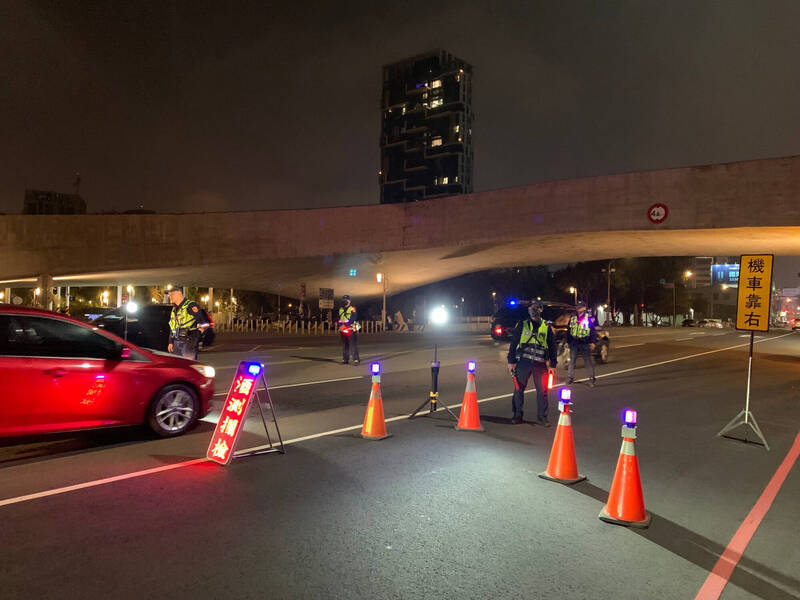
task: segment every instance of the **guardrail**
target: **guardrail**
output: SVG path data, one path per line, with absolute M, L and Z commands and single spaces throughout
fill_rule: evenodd
M 264 319 L 238 319 L 230 323 L 216 322 L 215 329 L 219 332 L 257 332 L 278 335 L 306 335 L 313 336 L 338 335 L 338 326 L 334 323 L 324 322 L 288 321 L 271 321 Z M 361 328 L 359 332 L 360 335 L 377 333 L 381 332 L 379 321 L 359 321 Z

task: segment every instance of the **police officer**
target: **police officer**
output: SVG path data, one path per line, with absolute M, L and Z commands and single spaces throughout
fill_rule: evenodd
M 204 312 L 197 303 L 189 301 L 184 297 L 180 286 L 175 286 L 168 291 L 170 301 L 174 304 L 170 314 L 169 326 L 170 332 L 168 351 L 176 355 L 196 360 L 198 353 L 198 349 L 202 333 L 210 324 Z
M 568 383 L 573 384 L 576 359 L 578 355 L 582 356 L 590 375 L 590 386 L 594 387 L 596 383 L 592 354 L 597 338 L 594 320 L 587 314 L 585 302 L 579 301 L 576 306 L 577 315 L 571 316 L 567 330 L 567 341 L 570 353 L 570 360 L 568 368 Z
M 351 299 L 349 295 L 343 295 L 343 305 L 339 309 L 339 317 L 338 322 L 343 355 L 343 364 L 348 364 L 352 348 L 353 365 L 358 365 L 360 361 L 358 350 L 357 337 L 358 324 L 356 308 L 351 303 Z
M 537 424 L 547 427 L 551 426 L 547 418 L 549 408 L 546 393 L 546 379 L 548 368 L 555 368 L 557 364 L 557 344 L 551 327 L 541 318 L 542 302 L 532 300 L 528 308 L 529 318 L 516 324 L 508 352 L 508 369 L 514 378 L 515 388 L 512 399 L 512 424 L 523 423 L 523 411 L 524 393 L 529 379 L 532 374 L 537 396 Z

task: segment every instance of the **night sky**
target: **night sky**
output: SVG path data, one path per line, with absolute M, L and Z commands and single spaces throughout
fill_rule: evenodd
M 800 154 L 799 1 L 686 1 L 539 2 L 205 2 L 59 2 L 0 0 L 0 212 L 20 212 L 26 187 L 71 192 L 76 172 L 81 172 L 81 191 L 91 211 L 149 208 L 161 211 L 274 209 L 377 203 L 382 65 L 434 48 L 443 47 L 474 65 L 474 126 L 476 191 L 562 178 Z

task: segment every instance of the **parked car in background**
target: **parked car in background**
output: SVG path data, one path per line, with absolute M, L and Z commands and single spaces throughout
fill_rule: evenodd
M 543 301 L 542 318 L 551 325 L 559 345 L 559 364 L 567 365 L 569 354 L 566 339 L 567 329 L 571 316 L 578 314 L 575 307 L 569 304 L 555 302 Z M 515 305 L 502 308 L 493 316 L 491 328 L 491 337 L 496 341 L 510 341 L 516 324 L 522 320 L 528 318 L 528 301 L 519 301 Z M 609 331 L 597 324 L 598 343 L 595 345 L 594 356 L 597 363 L 604 363 L 608 360 L 610 345 Z
M 682 322 L 682 327 L 696 327 L 697 325 L 695 320 L 693 319 L 684 319 Z
M 706 323 L 705 326 L 711 328 L 723 328 L 723 323 L 721 319 L 708 318 L 710 319 L 706 319 Z
M 92 324 L 108 331 L 141 347 L 162 351 L 166 351 L 169 343 L 169 321 L 172 305 L 162 304 L 147 304 L 140 306 L 134 313 L 128 313 L 124 306 L 112 310 L 94 320 Z M 208 315 L 211 326 L 205 330 L 201 337 L 200 349 L 206 348 L 214 344 L 215 336 L 215 329 L 213 319 Z M 127 326 L 127 337 L 125 332 Z
M 182 434 L 210 411 L 214 388 L 214 368 L 190 360 L 143 349 L 99 328 L 53 312 L 0 304 L 0 436 L 15 436 L 106 427 L 144 424 L 162 438 Z

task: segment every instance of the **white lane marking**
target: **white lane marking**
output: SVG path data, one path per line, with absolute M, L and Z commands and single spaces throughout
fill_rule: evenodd
M 265 359 L 265 364 L 268 366 L 281 365 L 303 363 L 308 361 L 308 359 L 298 359 L 294 360 L 289 360 L 272 362 Z M 239 364 L 234 365 L 228 365 L 213 367 L 217 370 L 234 369 L 238 368 Z
M 270 386 L 270 390 L 282 389 L 303 386 L 320 384 L 359 379 L 366 377 L 363 375 L 361 376 L 355 376 L 340 378 L 299 383 Z M 227 395 L 228 392 L 221 392 L 214 394 L 214 397 Z
M 676 338 L 675 341 L 685 341 L 692 340 L 692 338 L 690 337 L 686 338 Z
M 260 345 L 255 345 L 250 351 L 250 352 L 254 352 L 260 348 L 262 346 Z
M 11 498 L 0 500 L 0 507 L 93 487 L 188 466 L 208 462 L 205 457 L 191 460 L 91 481 Z M 676 358 L 599 375 L 596 378 L 603 378 L 625 373 L 644 369 L 738 348 L 746 347 L 748 344 L 737 345 Z M 358 429 L 363 425 L 359 424 L 343 428 L 312 434 L 285 441 L 283 445 L 288 445 Z M 513 393 L 509 393 L 477 400 L 481 403 L 512 397 Z M 760 341 L 756 343 L 773 341 L 794 334 L 790 332 L 782 335 Z M 409 417 L 411 413 L 386 419 L 387 422 L 398 421 Z M 243 449 L 238 452 L 247 452 L 257 449 L 265 449 L 264 445 L 258 447 Z M 456 408 L 461 404 L 452 404 L 448 408 Z M 565 384 L 561 383 L 553 387 L 560 387 Z M 526 393 L 536 391 L 529 388 Z M 586 381 L 587 378 L 575 381 Z
M 693 336 L 697 336 L 706 335 L 706 333 L 704 332 L 694 332 L 696 333 L 691 333 L 688 335 Z
M 622 345 L 614 345 L 613 347 L 616 349 L 626 348 L 639 346 L 646 345 L 646 343 L 642 342 L 643 343 L 638 343 Z

